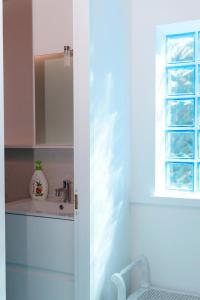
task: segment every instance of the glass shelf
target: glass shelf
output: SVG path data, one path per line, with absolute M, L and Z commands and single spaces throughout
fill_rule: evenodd
M 45 144 L 40 144 L 36 145 L 31 145 L 33 146 L 29 145 L 5 145 L 4 148 L 7 149 L 69 149 L 73 150 L 74 148 L 74 146 L 72 145 L 59 145 L 51 144 L 53 145 Z

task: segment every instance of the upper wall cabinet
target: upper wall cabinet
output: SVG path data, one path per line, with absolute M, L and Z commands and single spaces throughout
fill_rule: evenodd
M 5 132 L 5 144 L 10 147 L 17 146 L 17 147 L 24 146 L 29 146 L 33 145 L 34 133 L 33 96 L 33 62 L 32 39 L 32 0 L 10 0 L 8 1 L 3 1 L 4 40 L 4 84 Z
M 70 46 L 72 49 L 73 35 L 73 12 L 72 8 L 73 0 L 32 0 L 33 18 L 33 51 L 35 66 L 35 139 L 36 145 L 45 146 L 52 145 L 72 147 L 73 143 L 73 58 L 68 52 L 70 61 L 68 66 L 65 65 L 64 46 Z
M 69 45 L 72 47 L 73 38 L 72 37 L 72 14 L 73 16 L 72 0 L 61 0 L 57 1 L 53 0 L 33 0 L 33 49 L 34 55 L 40 55 L 56 53 L 63 52 L 64 45 Z
M 70 46 L 72 49 L 72 35 L 73 31 L 72 20 L 72 0 L 10 0 L 8 1 L 3 1 L 4 11 L 4 62 L 5 112 L 5 146 L 14 148 L 27 147 L 73 147 L 73 51 L 66 48 L 64 56 L 64 46 Z

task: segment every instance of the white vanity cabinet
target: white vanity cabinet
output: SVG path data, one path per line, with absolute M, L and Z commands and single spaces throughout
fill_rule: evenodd
M 72 40 L 73 42 L 72 33 L 72 18 L 73 14 L 72 5 L 73 4 L 72 0 L 61 0 L 57 1 L 53 0 L 32 0 L 33 14 L 33 49 L 34 55 L 40 55 L 56 53 L 63 52 L 64 46 L 69 44 L 72 48 Z
M 71 220 L 47 217 L 42 217 L 26 216 L 8 213 L 6 216 L 6 243 L 7 253 L 6 257 L 7 267 L 7 300 L 74 300 L 74 222 Z

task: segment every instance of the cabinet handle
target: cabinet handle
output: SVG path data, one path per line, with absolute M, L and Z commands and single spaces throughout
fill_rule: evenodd
M 78 194 L 75 194 L 74 199 L 75 199 L 74 204 L 75 202 L 75 210 L 78 210 Z

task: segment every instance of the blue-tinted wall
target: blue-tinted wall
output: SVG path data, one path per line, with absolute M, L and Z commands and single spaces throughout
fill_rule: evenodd
M 96 0 L 90 0 L 90 7 L 90 108 L 90 183 L 91 189 L 90 193 L 91 197 L 91 300 L 112 300 L 116 299 L 115 291 L 110 279 L 112 273 L 118 271 L 129 262 L 129 251 L 130 253 L 129 240 L 128 200 L 129 194 L 129 123 L 130 101 L 130 31 L 130 5 L 129 0 L 102 1 Z

